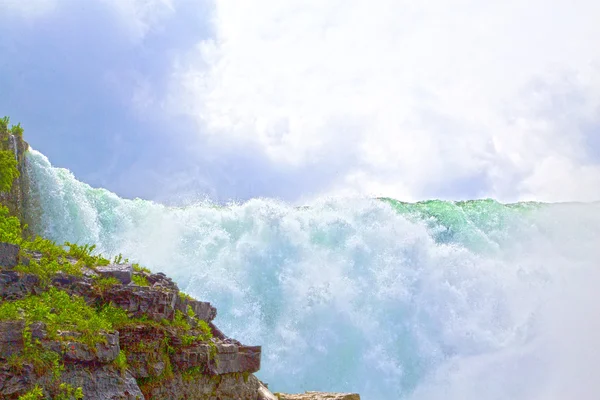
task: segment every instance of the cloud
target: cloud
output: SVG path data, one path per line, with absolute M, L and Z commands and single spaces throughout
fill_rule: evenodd
M 546 2 L 542 1 L 416 1 L 378 0 L 324 1 L 226 0 L 216 2 L 212 20 L 215 37 L 202 41 L 184 57 L 176 60 L 170 101 L 173 108 L 196 119 L 202 137 L 223 144 L 244 144 L 258 149 L 274 167 L 298 170 L 309 166 L 333 177 L 322 193 L 383 195 L 405 198 L 493 196 L 503 200 L 532 199 L 552 201 L 600 199 L 600 156 L 596 138 L 600 133 L 600 47 L 596 46 L 600 35 L 600 4 L 591 0 Z
M 3 52 L 0 107 L 25 125 L 30 142 L 58 165 L 70 167 L 80 179 L 128 197 L 138 196 L 169 201 L 181 195 L 203 193 L 218 201 L 243 200 L 258 196 L 303 202 L 320 195 L 384 195 L 403 199 L 496 197 L 502 200 L 600 200 L 600 48 L 595 44 L 600 36 L 600 6 L 591 0 L 543 2 L 491 1 L 368 1 L 259 0 L 251 3 L 234 0 L 189 2 L 181 0 L 100 0 L 85 2 L 49 0 L 15 1 L 0 2 L 0 48 Z

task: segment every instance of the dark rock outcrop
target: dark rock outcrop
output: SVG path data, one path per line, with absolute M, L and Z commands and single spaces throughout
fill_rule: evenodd
M 133 269 L 131 264 L 111 264 L 106 266 L 100 266 L 95 268 L 96 273 L 103 277 L 112 277 L 118 279 L 122 284 L 126 285 L 131 283 L 132 279 Z
M 19 261 L 19 247 L 13 244 L 5 243 L 0 243 L 0 267 L 11 269 L 18 265 Z
M 0 398 L 17 398 L 19 394 L 26 392 L 37 380 L 37 378 L 34 372 L 33 366 L 29 364 L 25 364 L 20 366 L 19 370 L 15 370 L 7 365 L 0 365 Z
M 16 300 L 21 299 L 30 294 L 39 292 L 39 287 L 40 281 L 38 277 L 34 275 L 21 273 L 13 271 L 0 270 L 0 299 L 5 300 Z

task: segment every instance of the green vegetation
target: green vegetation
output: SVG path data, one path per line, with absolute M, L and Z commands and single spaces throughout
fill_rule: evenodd
M 17 167 L 18 163 L 15 157 L 14 153 L 8 150 L 0 150 L 0 192 L 6 192 L 10 191 L 14 180 L 19 177 L 19 172 Z
M 4 137 L 5 135 L 9 134 L 10 131 L 8 126 L 10 121 L 10 119 L 8 116 L 4 116 L 6 117 L 0 118 L 0 138 Z
M 114 365 L 120 370 L 121 374 L 124 374 L 128 367 L 126 353 L 122 350 L 120 350 L 119 354 L 115 360 L 114 361 Z
M 9 127 L 10 119 L 7 115 L 6 117 L 0 118 L 0 139 L 5 137 L 10 134 L 20 137 L 22 137 L 24 131 L 20 123 L 18 123 Z
M 133 274 L 132 276 L 132 280 L 136 285 L 141 286 L 150 286 L 150 285 L 146 277 L 141 275 Z
M 97 279 L 96 277 L 94 284 L 98 291 L 102 293 L 113 287 L 121 284 L 121 282 L 117 279 L 113 277 L 98 277 Z
M 7 207 L 0 205 L 0 242 L 3 242 L 17 244 L 21 241 L 22 232 L 20 222 L 17 218 L 9 215 L 9 211 Z
M 151 272 L 148 268 L 142 267 L 137 263 L 132 264 L 133 271 L 140 273 L 144 273 L 151 274 Z
M 36 321 L 40 321 L 46 324 L 49 339 L 62 339 L 66 337 L 57 335 L 59 331 L 78 333 L 82 335 L 77 340 L 92 346 L 106 340 L 100 333 L 114 330 L 112 323 L 87 304 L 83 298 L 76 296 L 70 296 L 64 291 L 52 287 L 39 295 L 29 296 L 23 299 L 10 302 L 3 302 L 0 306 L 0 320 L 25 320 L 27 326 Z
M 44 394 L 42 388 L 40 388 L 37 384 L 33 389 L 22 395 L 17 399 L 20 400 L 39 400 L 44 398 Z

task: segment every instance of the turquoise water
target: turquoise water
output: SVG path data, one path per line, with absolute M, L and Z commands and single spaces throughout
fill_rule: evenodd
M 276 391 L 300 392 L 306 390 L 352 391 L 361 393 L 363 399 L 592 399 L 600 390 L 600 377 L 596 371 L 600 347 L 597 296 L 600 225 L 600 204 L 557 204 L 523 203 L 504 205 L 490 199 L 461 202 L 431 201 L 410 204 L 391 199 L 323 199 L 301 208 L 269 199 L 254 199 L 242 204 L 218 206 L 206 202 L 183 208 L 171 208 L 145 200 L 127 200 L 77 181 L 68 170 L 54 168 L 42 154 L 32 151 L 28 156 L 32 186 L 39 195 L 42 222 L 37 231 L 55 240 L 97 244 L 100 251 L 108 256 L 120 253 L 153 269 L 173 276 L 183 290 L 200 299 L 210 301 L 218 308 L 217 325 L 229 335 L 245 343 L 263 345 L 263 364 L 258 376 Z

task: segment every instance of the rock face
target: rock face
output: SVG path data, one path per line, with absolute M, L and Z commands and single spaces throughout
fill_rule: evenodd
M 0 267 L 11 269 L 18 265 L 19 257 L 19 247 L 15 245 L 7 243 L 0 243 Z
M 268 400 L 259 396 L 259 392 L 261 385 L 260 381 L 254 376 L 250 375 L 246 378 L 241 375 L 228 374 L 220 376 L 218 378 L 201 375 L 191 376 L 179 376 L 168 383 L 154 386 L 145 391 L 146 399 L 161 399 L 184 400 L 194 399 L 213 400 Z
M 112 277 L 118 279 L 122 284 L 126 285 L 132 282 L 133 269 L 131 264 L 111 264 L 109 265 L 96 267 L 95 272 L 104 277 Z
M 38 320 L 0 320 L 0 399 L 17 399 L 37 385 L 48 399 L 60 392 L 58 381 L 82 389 L 86 400 L 143 399 L 232 400 L 361 400 L 357 394 L 343 394 L 312 392 L 301 394 L 273 394 L 252 374 L 261 368 L 261 347 L 244 345 L 221 332 L 212 322 L 216 316 L 216 309 L 209 303 L 196 300 L 179 292 L 177 285 L 165 275 L 136 270 L 130 264 L 84 267 L 75 276 L 59 271 L 42 278 L 14 267 L 20 262 L 31 267 L 27 260 L 40 260 L 42 255 L 38 253 L 25 253 L 19 261 L 20 247 L 0 243 L 0 298 L 3 302 L 19 300 L 54 288 L 83 299 L 85 303 L 101 311 L 108 305 L 125 310 L 133 322 L 120 324 L 117 332 L 95 331 L 101 340 L 92 342 L 83 340 L 82 333 L 53 329 L 50 336 L 48 326 Z M 18 358 L 34 349 L 45 356 L 42 367 L 31 358 Z M 78 260 L 65 257 L 57 265 L 75 266 Z M 117 278 L 112 282 L 101 279 L 107 277 Z
M 135 379 L 128 371 L 122 372 L 109 365 L 104 365 L 99 367 L 92 366 L 84 369 L 76 366 L 69 366 L 66 371 L 62 373 L 61 380 L 75 387 L 81 387 L 85 395 L 84 399 L 103 400 L 138 400 L 145 399 Z
M 0 270 L 0 299 L 5 300 L 16 300 L 21 299 L 30 294 L 38 292 L 40 281 L 37 276 L 30 274 L 24 274 L 13 271 Z
M 107 304 L 123 309 L 139 323 L 126 324 L 117 331 L 101 333 L 103 340 L 92 346 L 80 340 L 81 334 L 76 332 L 60 331 L 49 337 L 46 325 L 41 322 L 32 322 L 27 327 L 23 320 L 0 321 L 0 399 L 15 399 L 37 385 L 43 388 L 45 395 L 54 396 L 57 385 L 50 371 L 40 372 L 39 368 L 26 362 L 16 364 L 8 361 L 25 350 L 25 334 L 42 350 L 58 356 L 64 368 L 60 374 L 60 381 L 82 389 L 86 400 L 125 399 L 271 400 L 270 393 L 252 373 L 260 370 L 261 346 L 247 346 L 227 337 L 211 322 L 216 317 L 216 310 L 210 303 L 198 301 L 180 293 L 177 285 L 163 274 L 134 271 L 131 265 L 112 265 L 82 269 L 81 275 L 71 275 L 59 271 L 42 282 L 38 276 L 14 270 L 14 255 L 18 256 L 20 248 L 5 246 L 10 252 L 5 267 L 0 267 L 0 298 L 4 301 L 11 301 L 42 293 L 52 287 L 83 298 L 87 304 L 101 308 Z M 119 283 L 100 288 L 94 284 L 103 277 L 115 277 Z M 142 276 L 136 282 L 147 282 L 149 286 L 137 286 L 132 278 L 137 274 Z M 42 255 L 33 253 L 24 258 L 39 260 Z M 180 318 L 177 326 L 164 323 L 175 319 Z M 76 261 L 67 258 L 64 262 L 75 265 Z M 213 333 L 212 339 L 207 334 L 207 329 Z
M 310 391 L 303 394 L 284 394 L 276 393 L 275 395 L 278 400 L 360 400 L 360 396 L 357 394 L 330 393 L 320 392 L 314 392 Z
M 8 135 L 0 132 L 0 150 L 8 150 L 16 154 L 17 162 L 17 167 L 19 171 L 19 177 L 13 181 L 10 192 L 0 192 L 0 203 L 8 208 L 10 215 L 20 218 L 18 219 L 31 227 L 31 218 L 24 213 L 31 196 L 29 196 L 29 181 L 27 173 L 26 159 L 25 154 L 29 146 L 20 136 Z

